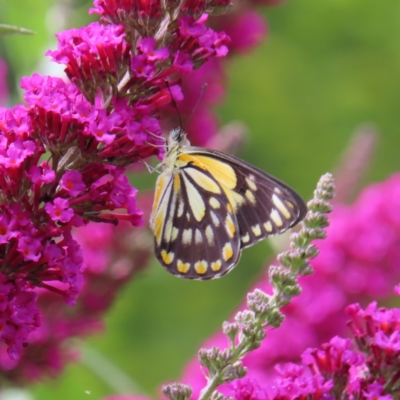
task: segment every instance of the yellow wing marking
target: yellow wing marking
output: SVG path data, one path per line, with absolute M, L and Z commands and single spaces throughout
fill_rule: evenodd
M 283 224 L 283 222 L 277 210 L 275 209 L 273 209 L 270 214 L 270 217 L 277 227 L 281 227 Z
M 233 251 L 231 243 L 227 242 L 224 247 L 222 252 L 224 260 L 227 261 L 233 256 Z
M 220 194 L 221 192 L 220 188 L 216 182 L 212 179 L 200 171 L 193 168 L 187 168 L 186 170 L 185 168 L 185 173 L 189 175 L 196 183 L 198 185 L 202 188 L 208 191 L 213 193 Z
M 166 181 L 167 175 L 165 174 L 160 174 L 157 180 L 155 189 L 155 193 L 152 210 L 152 214 L 154 215 L 159 205 L 160 200 L 163 192 L 164 192 L 166 185 Z
M 233 168 L 228 164 L 211 157 L 199 155 L 197 155 L 193 158 L 195 158 L 202 168 L 208 170 L 218 183 L 225 186 L 226 188 L 233 189 L 237 186 L 237 177 L 235 172 Z
M 178 232 L 174 232 L 174 229 L 178 229 L 173 227 L 173 218 L 175 214 L 175 211 L 177 203 L 177 198 L 179 194 L 181 185 L 180 178 L 177 173 L 173 178 L 173 199 L 169 205 L 168 200 L 169 196 L 165 196 L 163 202 L 163 206 L 166 210 L 165 217 L 168 218 L 167 221 L 164 221 L 165 226 L 164 231 L 164 238 L 166 242 L 170 242 L 174 240 L 174 234 L 178 235 Z M 168 205 L 170 206 L 168 210 Z
M 180 188 L 180 179 L 179 174 L 175 174 L 174 179 L 174 193 L 179 192 Z
M 169 242 L 173 234 L 173 229 L 172 218 L 170 217 L 169 216 L 168 220 L 165 225 L 164 234 L 164 239 L 168 242 Z
M 211 226 L 209 225 L 208 225 L 205 230 L 205 233 L 207 241 L 210 246 L 214 245 L 214 232 Z
M 153 230 L 157 243 L 160 244 L 161 242 L 162 233 L 162 229 L 165 218 L 165 210 L 160 210 L 155 218 L 153 222 Z
M 237 178 L 233 168 L 228 164 L 207 156 L 199 155 L 194 156 L 186 153 L 178 155 L 178 166 L 184 166 L 189 164 L 189 163 L 201 169 L 206 170 L 213 176 L 218 183 L 224 185 L 226 188 L 233 189 L 236 187 L 237 182 Z
M 233 190 L 237 184 L 237 177 L 233 168 L 227 163 L 205 155 L 199 155 L 181 154 L 178 158 L 178 166 L 184 166 L 189 164 L 189 163 L 201 169 L 208 171 L 223 189 L 230 203 L 235 211 L 245 200 L 241 195 Z
M 203 237 L 200 230 L 198 229 L 196 229 L 195 232 L 195 242 L 196 244 L 200 244 L 203 243 Z
M 208 264 L 205 260 L 201 260 L 203 261 L 196 262 L 194 267 L 197 273 L 201 275 L 206 273 L 207 272 Z
M 231 238 L 234 238 L 236 230 L 235 224 L 230 215 L 229 214 L 226 218 L 225 222 L 225 226 L 228 233 Z
M 243 244 L 244 243 L 245 244 L 249 242 L 250 240 L 250 236 L 248 232 L 247 231 L 246 235 L 242 236 L 241 240 Z
M 287 200 L 285 200 L 286 204 L 291 208 L 294 209 L 294 204 Z
M 262 233 L 261 228 L 259 224 L 252 226 L 251 228 L 253 232 L 256 237 L 261 236 Z
M 215 262 L 212 262 L 211 264 L 211 268 L 214 272 L 218 272 L 221 269 L 222 265 L 221 261 L 219 260 Z
M 210 213 L 214 226 L 215 225 L 217 228 L 220 224 L 220 221 L 217 216 L 212 210 Z
M 254 195 L 253 194 L 250 190 L 246 190 L 245 195 L 248 200 L 254 205 L 256 204 L 256 200 Z
M 184 203 L 181 197 L 179 200 L 179 204 L 177 213 L 177 217 L 181 217 L 183 215 L 184 209 Z
M 170 237 L 171 242 L 177 239 L 179 233 L 179 229 L 175 227 L 173 227 L 172 230 L 171 239 Z
M 274 194 L 272 197 L 272 200 L 277 209 L 279 210 L 286 219 L 290 219 L 291 218 L 291 214 L 290 213 L 278 196 Z
M 273 228 L 273 227 L 270 221 L 266 221 L 268 222 L 264 223 L 264 225 L 263 225 L 266 231 L 268 232 L 272 232 Z
M 166 265 L 168 265 L 172 263 L 174 259 L 174 253 L 172 252 L 169 253 L 164 250 L 162 250 L 160 254 L 163 261 Z
M 210 205 L 215 209 L 219 209 L 221 205 L 221 204 L 215 197 L 211 197 L 209 200 Z
M 183 230 L 182 239 L 182 243 L 186 245 L 187 245 L 191 244 L 192 240 L 192 236 L 193 232 L 192 229 L 185 229 Z
M 178 272 L 185 274 L 187 273 L 190 267 L 190 263 L 185 263 L 180 260 L 178 260 L 177 263 L 177 268 Z
M 151 227 L 154 233 L 157 244 L 160 245 L 162 237 L 163 227 L 166 222 L 168 203 L 172 188 L 167 186 L 170 181 L 166 179 L 171 176 L 161 174 L 158 179 L 156 184 L 155 199 L 153 205 L 153 209 L 151 219 Z
M 188 199 L 190 207 L 195 219 L 199 222 L 204 218 L 206 209 L 205 204 L 202 198 L 201 194 L 185 175 L 183 175 L 185 185 L 187 192 Z
M 257 186 L 254 181 L 254 179 L 255 179 L 253 175 L 250 176 L 245 178 L 245 180 L 247 184 L 252 191 L 256 191 L 257 190 Z

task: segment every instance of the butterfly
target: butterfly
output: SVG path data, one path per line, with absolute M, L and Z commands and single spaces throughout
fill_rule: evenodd
M 183 130 L 178 128 L 172 130 L 166 144 L 166 154 L 162 163 L 163 170 L 157 180 L 150 224 L 155 240 L 155 254 L 162 266 L 169 272 L 181 278 L 205 280 L 221 277 L 234 268 L 238 263 L 242 249 L 248 247 L 269 236 L 281 233 L 294 226 L 305 217 L 307 206 L 300 196 L 285 183 L 240 159 L 222 152 L 191 146 Z

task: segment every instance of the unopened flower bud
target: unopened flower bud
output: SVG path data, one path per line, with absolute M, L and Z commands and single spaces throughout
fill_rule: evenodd
M 192 388 L 189 386 L 184 384 L 178 383 L 171 383 L 173 384 L 166 385 L 162 387 L 162 391 L 165 396 L 172 400 L 186 400 L 190 399 L 192 392 Z
M 227 335 L 230 341 L 233 346 L 235 345 L 235 341 L 239 331 L 239 325 L 236 323 L 232 323 L 225 321 L 222 328 L 225 335 Z

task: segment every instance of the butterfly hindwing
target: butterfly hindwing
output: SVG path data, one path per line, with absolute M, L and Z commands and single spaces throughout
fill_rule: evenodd
M 162 188 L 165 197 L 161 197 L 153 221 L 161 220 L 163 226 L 159 228 L 153 222 L 153 230 L 161 235 L 155 234 L 155 241 L 156 255 L 160 262 L 169 272 L 187 279 L 211 279 L 224 275 L 235 266 L 240 256 L 240 233 L 237 227 L 236 217 L 225 193 L 221 186 L 208 171 L 191 162 L 178 170 L 168 178 L 164 178 L 162 173 L 159 179 L 167 179 L 169 184 Z
M 242 248 L 248 247 L 269 236 L 275 235 L 284 232 L 302 220 L 307 212 L 307 207 L 299 195 L 287 185 L 276 178 L 234 157 L 220 153 L 218 153 L 218 157 L 222 157 L 233 166 L 237 177 L 237 186 L 234 190 L 245 199 L 238 207 L 236 214 L 241 233 Z

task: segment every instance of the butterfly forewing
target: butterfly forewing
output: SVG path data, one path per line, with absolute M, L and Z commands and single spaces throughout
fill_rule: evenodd
M 151 224 L 155 237 L 155 249 L 158 260 L 171 273 L 187 279 L 210 279 L 222 276 L 231 270 L 238 262 L 242 248 L 248 247 L 269 236 L 284 232 L 304 218 L 307 208 L 304 202 L 296 192 L 284 183 L 247 163 L 235 157 L 216 151 L 189 146 L 185 136 L 181 131 L 173 131 L 164 165 L 164 172 L 158 177 L 151 220 Z
M 203 157 L 227 164 L 234 170 L 236 177 L 236 185 L 232 190 L 235 194 L 236 206 L 235 213 L 240 231 L 242 248 L 248 247 L 269 236 L 281 233 L 293 226 L 303 219 L 307 211 L 305 203 L 297 193 L 287 185 L 276 178 L 237 158 L 226 154 L 211 150 L 196 149 L 192 155 L 199 159 L 203 159 Z

